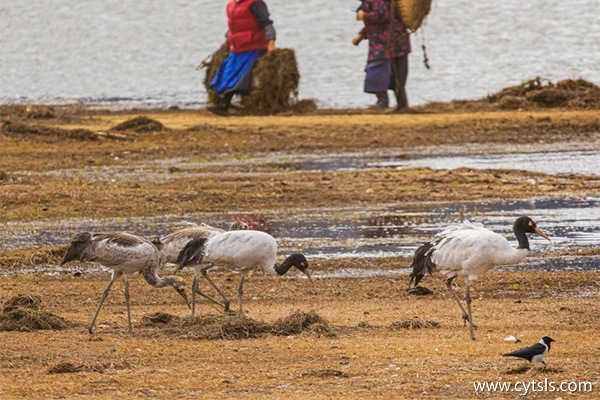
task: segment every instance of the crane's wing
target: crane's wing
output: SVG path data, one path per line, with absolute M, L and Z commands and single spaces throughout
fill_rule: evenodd
M 481 224 L 465 221 L 461 224 L 449 227 L 437 235 L 429 252 L 432 261 L 440 271 L 450 277 L 461 275 L 474 279 L 479 275 L 487 271 L 497 264 L 498 260 L 505 252 L 512 251 L 509 243 L 504 237 L 485 228 Z

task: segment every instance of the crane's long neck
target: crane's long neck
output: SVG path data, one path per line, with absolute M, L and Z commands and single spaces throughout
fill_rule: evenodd
M 516 231 L 515 234 L 519 243 L 517 248 L 511 248 L 511 250 L 498 255 L 498 259 L 496 261 L 496 265 L 511 265 L 516 264 L 522 261 L 526 257 L 529 252 L 529 244 L 528 239 L 525 233 Z
M 150 285 L 154 287 L 161 288 L 167 286 L 171 286 L 171 280 L 166 277 L 162 277 L 158 276 L 157 271 L 158 263 L 152 262 L 141 272 L 144 278 Z
M 274 270 L 276 271 L 278 275 L 283 275 L 287 273 L 292 266 L 292 262 L 289 261 L 289 259 L 285 259 L 283 263 L 279 265 L 275 264 L 274 266 Z
M 530 250 L 528 238 L 524 232 L 516 231 L 515 230 L 515 235 L 518 241 L 519 245 L 516 249 L 524 249 L 528 251 Z

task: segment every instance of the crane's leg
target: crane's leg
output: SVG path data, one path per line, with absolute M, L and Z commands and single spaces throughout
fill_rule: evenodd
M 474 331 L 478 327 L 473 323 L 472 314 L 472 307 L 471 305 L 472 299 L 470 295 L 470 284 L 467 279 L 466 282 L 466 302 L 468 311 L 468 315 L 470 327 L 470 336 L 472 340 L 475 340 Z
M 452 292 L 453 296 L 456 301 L 462 312 L 462 316 L 464 324 L 464 326 L 466 326 L 466 322 L 469 318 L 469 317 L 466 311 L 461 303 L 459 298 L 452 285 L 452 283 L 455 278 L 456 277 L 451 277 L 453 278 L 449 278 L 446 282 L 448 289 Z
M 240 282 L 238 287 L 238 291 L 239 309 L 239 313 L 243 315 L 242 303 L 243 287 L 244 279 L 245 277 L 243 273 L 241 275 Z
M 199 291 L 197 292 L 200 294 L 214 301 L 218 304 L 222 305 L 224 308 L 224 312 L 228 312 L 230 308 L 230 301 L 225 295 L 222 291 L 210 278 L 207 273 L 207 271 L 211 268 L 215 266 L 211 264 L 211 265 L 208 266 L 201 269 L 200 271 L 202 275 L 216 291 L 220 294 L 223 299 L 223 303 L 218 302 L 213 299 L 212 299 Z
M 129 284 L 129 275 L 125 275 L 125 285 L 124 294 L 126 302 L 128 321 L 128 332 L 131 333 L 132 331 L 131 315 L 130 306 Z
M 122 273 L 117 271 L 113 271 L 111 279 L 104 291 L 102 295 L 101 299 L 98 305 L 95 313 L 89 326 L 88 327 L 88 331 L 91 335 L 93 333 L 93 329 L 96 319 L 103 304 L 109 292 L 111 287 L 116 280 L 120 277 Z
M 225 304 L 220 302 L 217 300 L 201 291 L 198 287 L 199 280 L 198 279 L 198 275 L 196 274 L 193 282 L 192 289 L 192 318 L 195 314 L 195 295 L 198 294 L 211 301 L 216 304 L 220 305 L 221 307 L 225 308 Z

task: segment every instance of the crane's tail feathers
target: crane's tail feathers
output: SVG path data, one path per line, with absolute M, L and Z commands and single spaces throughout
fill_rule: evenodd
M 197 263 L 197 264 L 201 263 L 204 253 L 204 249 L 207 238 L 196 238 L 189 241 L 184 247 L 178 255 L 177 262 L 179 265 L 177 269 L 178 271 L 182 269 L 191 262 Z
M 417 249 L 414 254 L 413 262 L 411 265 L 412 271 L 410 275 L 409 288 L 410 288 L 414 280 L 416 288 L 421 280 L 427 273 L 431 274 L 435 268 L 435 264 L 432 263 L 431 257 L 432 253 L 433 243 L 429 242 L 424 244 Z

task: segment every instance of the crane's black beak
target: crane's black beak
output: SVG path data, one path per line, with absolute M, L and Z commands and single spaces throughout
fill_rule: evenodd
M 308 279 L 311 283 L 313 285 L 315 285 L 314 281 L 313 281 L 311 276 L 308 270 L 309 269 L 301 269 L 301 271 Z
M 549 241 L 551 241 L 551 239 L 545 234 L 536 226 L 537 227 L 534 227 L 535 232 L 540 236 L 548 240 Z

